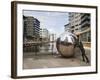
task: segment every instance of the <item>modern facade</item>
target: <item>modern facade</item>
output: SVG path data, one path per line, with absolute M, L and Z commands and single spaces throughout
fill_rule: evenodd
M 23 32 L 24 37 L 30 39 L 28 38 L 32 38 L 32 40 L 36 40 L 34 39 L 39 38 L 39 34 L 40 26 L 40 21 L 37 19 L 31 16 L 23 16 L 24 26 L 24 30 L 23 28 L 24 32 L 23 30 L 24 34 Z
M 80 32 L 81 28 L 80 30 L 81 26 L 81 13 L 69 13 L 69 22 L 71 27 L 70 27 L 72 32 L 76 33 L 79 32 Z
M 65 31 L 71 31 L 70 25 L 71 26 L 69 22 L 68 24 L 64 25 Z
M 23 47 L 23 51 L 26 52 L 35 52 L 39 51 L 39 46 L 37 45 L 32 45 L 31 42 L 35 42 L 35 41 L 39 40 L 40 36 L 39 32 L 40 30 L 40 21 L 32 16 L 23 16 L 23 43 L 24 41 Z M 26 43 L 29 42 L 30 42 L 30 44 Z
M 91 27 L 90 22 L 90 14 L 86 14 L 85 12 L 85 14 L 83 13 L 81 17 L 81 27 L 80 38 L 84 41 L 90 42 L 91 40 L 91 28 L 90 25 Z
M 49 35 L 50 37 L 49 32 L 46 28 L 40 28 L 40 37 L 41 39 L 46 41 L 49 40 Z
M 86 13 L 78 13 L 70 12 L 69 15 L 69 23 L 65 25 L 65 31 L 70 28 L 71 31 L 77 35 L 79 35 L 80 39 L 84 42 L 90 42 L 91 40 L 91 32 L 90 25 L 91 27 L 90 22 L 90 14 Z

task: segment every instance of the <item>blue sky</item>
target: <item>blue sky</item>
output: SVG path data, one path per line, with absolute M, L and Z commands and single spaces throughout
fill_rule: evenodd
M 49 11 L 37 11 L 31 10 L 33 11 L 29 10 L 24 10 L 23 13 L 24 16 L 32 16 L 36 18 L 40 21 L 40 27 L 43 28 L 47 28 L 48 29 L 50 33 L 55 33 L 58 37 L 63 31 L 64 33 L 64 25 L 68 23 L 68 13 L 66 12 L 57 12 L 51 11 L 53 12 Z

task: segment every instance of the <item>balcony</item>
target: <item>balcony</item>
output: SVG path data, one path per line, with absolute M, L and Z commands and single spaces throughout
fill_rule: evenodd
M 86 16 L 90 17 L 90 14 L 88 13 L 83 13 L 81 17 L 82 18 L 84 18 Z
M 83 23 L 82 22 L 81 27 L 82 31 L 90 27 L 90 23 L 91 22 L 87 21 Z

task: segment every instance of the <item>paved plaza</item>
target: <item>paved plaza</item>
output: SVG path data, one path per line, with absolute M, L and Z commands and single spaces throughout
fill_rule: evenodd
M 49 68 L 64 67 L 75 67 L 86 66 L 90 66 L 91 64 L 91 54 L 89 53 L 91 53 L 89 48 L 85 48 L 86 54 L 88 57 L 90 61 L 90 63 L 87 63 L 82 61 L 82 57 L 80 52 L 78 48 L 75 50 L 75 54 L 74 57 L 68 58 L 64 58 L 57 54 L 53 54 L 52 56 L 52 53 L 46 53 L 48 52 L 42 53 L 37 53 L 37 55 L 33 52 L 24 52 L 23 61 L 23 69 L 32 69 L 45 68 Z

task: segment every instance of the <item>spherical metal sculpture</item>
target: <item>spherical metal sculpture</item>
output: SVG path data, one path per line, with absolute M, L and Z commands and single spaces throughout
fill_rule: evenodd
M 56 45 L 58 52 L 64 57 L 72 57 L 74 55 L 74 51 L 77 38 L 78 37 L 74 34 L 70 32 L 67 31 L 63 33 L 63 35 L 62 33 L 58 39 L 57 37 Z

